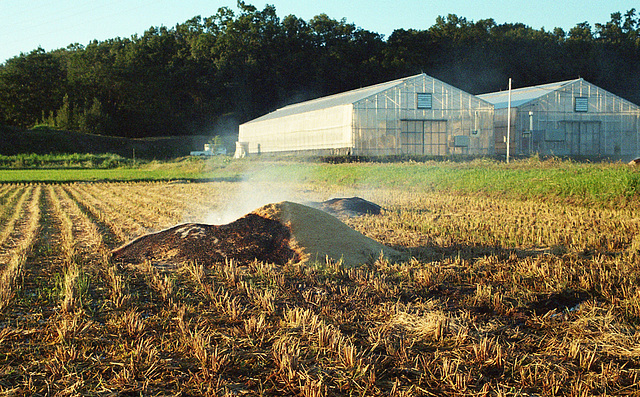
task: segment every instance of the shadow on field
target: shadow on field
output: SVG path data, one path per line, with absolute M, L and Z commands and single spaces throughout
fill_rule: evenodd
M 410 252 L 412 257 L 423 263 L 434 263 L 442 273 L 451 272 L 447 276 L 433 277 L 436 281 L 428 289 L 428 295 L 434 298 L 446 298 L 450 308 L 466 309 L 477 315 L 506 315 L 518 323 L 531 316 L 564 316 L 578 309 L 583 302 L 603 298 L 597 291 L 578 290 L 567 286 L 553 290 L 553 280 L 547 280 L 539 274 L 516 274 L 523 265 L 514 266 L 519 262 L 532 258 L 553 258 L 569 256 L 574 259 L 578 257 L 585 259 L 595 256 L 596 252 L 583 252 L 567 253 L 566 247 L 553 247 L 541 249 L 518 249 L 489 246 L 478 246 L 456 245 L 445 247 L 426 245 L 417 247 L 405 247 L 391 246 L 395 249 Z M 516 299 L 509 291 L 515 289 L 526 293 Z M 550 267 L 563 265 L 553 262 Z M 517 278 L 518 286 L 513 284 Z

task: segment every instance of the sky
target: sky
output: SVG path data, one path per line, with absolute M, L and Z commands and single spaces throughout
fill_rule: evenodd
M 130 37 L 135 34 L 141 35 L 152 26 L 172 27 L 198 15 L 205 17 L 216 14 L 220 7 L 228 7 L 237 12 L 237 0 L 0 0 L 0 64 L 8 59 L 41 47 L 48 52 L 75 43 L 85 45 L 95 39 L 101 41 L 117 37 Z M 523 23 L 535 29 L 544 28 L 549 31 L 558 26 L 567 31 L 579 23 L 588 22 L 592 27 L 597 23 L 609 22 L 611 13 L 618 11 L 624 13 L 632 8 L 640 7 L 637 0 L 538 0 L 534 1 L 494 0 L 449 0 L 445 1 L 399 0 L 244 0 L 261 10 L 268 4 L 274 5 L 278 16 L 282 18 L 291 14 L 308 21 L 323 12 L 335 20 L 343 19 L 364 29 L 388 36 L 396 29 L 427 29 L 433 25 L 437 17 L 454 14 L 472 21 L 492 18 L 498 23 Z

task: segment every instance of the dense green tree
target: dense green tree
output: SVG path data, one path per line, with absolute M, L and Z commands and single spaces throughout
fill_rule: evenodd
M 278 50 L 275 45 L 277 37 L 280 31 L 280 23 L 274 8 L 270 5 L 261 11 L 252 6 L 239 1 L 238 5 L 240 12 L 237 17 L 232 10 L 225 8 L 221 9 L 212 21 L 218 34 L 212 48 L 213 62 L 216 68 L 217 83 L 223 85 L 227 100 L 223 105 L 226 109 L 240 114 L 241 118 L 254 116 L 258 114 L 257 109 L 264 108 L 265 104 L 272 100 L 274 88 L 273 67 L 273 53 Z
M 13 58 L 0 66 L 0 124 L 29 127 L 41 121 L 56 127 L 94 133 L 134 137 L 183 134 L 220 134 L 214 127 L 231 121 L 242 122 L 287 104 L 347 90 L 417 73 L 424 72 L 471 93 L 480 93 L 503 89 L 509 76 L 518 87 L 581 77 L 640 104 L 640 20 L 635 9 L 612 13 L 609 21 L 592 26 L 584 21 L 567 31 L 557 28 L 550 31 L 532 28 L 520 23 L 497 24 L 493 19 L 473 21 L 454 14 L 438 17 L 433 26 L 423 30 L 397 29 L 385 40 L 381 35 L 362 29 L 351 23 L 321 14 L 307 21 L 292 15 L 279 19 L 275 7 L 267 5 L 263 10 L 239 0 L 237 12 L 223 6 L 213 16 L 197 16 L 173 27 L 151 27 L 141 35 L 92 42 L 86 45 L 75 44 L 48 53 L 40 49 Z
M 610 90 L 630 99 L 636 98 L 637 103 L 640 90 L 640 83 L 638 77 L 640 73 L 640 21 L 636 16 L 635 9 L 630 9 L 624 16 L 619 12 L 612 13 L 610 21 L 604 24 L 595 24 L 595 37 L 596 57 L 594 82 L 604 86 Z
M 4 65 L 0 66 L 0 122 L 20 127 L 29 127 L 36 123 L 44 115 L 59 108 L 66 90 L 66 81 L 64 71 L 57 59 L 51 54 L 45 52 L 41 47 L 27 54 L 22 54 L 7 61 Z
M 104 131 L 109 123 L 109 119 L 108 115 L 104 113 L 101 102 L 96 97 L 91 101 L 91 106 L 83 111 L 82 114 L 77 114 L 77 122 L 79 131 L 86 133 L 99 134 Z

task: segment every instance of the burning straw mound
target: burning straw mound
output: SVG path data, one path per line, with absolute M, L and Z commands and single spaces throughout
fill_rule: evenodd
M 402 255 L 397 251 L 387 247 L 352 229 L 333 216 L 314 208 L 300 204 L 285 201 L 264 206 L 227 225 L 182 224 L 157 233 L 145 235 L 112 252 L 114 259 L 122 262 L 139 263 L 149 259 L 152 263 L 175 264 L 187 261 L 197 261 L 202 264 L 209 265 L 229 259 L 244 263 L 255 260 L 279 264 L 284 264 L 290 261 L 299 262 L 318 260 L 323 262 L 326 256 L 334 260 L 342 260 L 347 267 L 367 263 L 381 254 L 393 260 L 400 259 Z
M 195 261 L 206 265 L 230 259 L 242 262 L 249 262 L 257 258 L 263 261 L 280 264 L 297 259 L 296 252 L 289 248 L 290 232 L 286 227 L 277 221 L 264 218 L 255 214 L 249 214 L 229 224 L 217 226 L 213 225 L 192 223 L 179 225 L 159 232 L 142 236 L 124 246 L 112 251 L 113 258 L 120 262 L 139 263 L 150 259 L 153 263 L 172 264 L 188 261 Z

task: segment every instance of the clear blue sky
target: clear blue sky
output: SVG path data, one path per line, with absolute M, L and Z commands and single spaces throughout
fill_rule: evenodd
M 129 37 L 136 33 L 141 34 L 151 26 L 163 26 L 172 27 L 197 15 L 210 16 L 217 13 L 218 8 L 225 6 L 237 11 L 236 0 L 0 0 L 0 63 L 23 52 L 27 53 L 40 46 L 48 51 L 64 47 L 73 43 L 87 44 L 95 38 L 100 41 L 117 37 Z M 442 1 L 408 0 L 271 0 L 245 1 L 262 10 L 266 4 L 274 5 L 280 19 L 291 14 L 308 21 L 314 16 L 323 13 L 336 20 L 344 19 L 362 28 L 388 36 L 396 29 L 403 28 L 426 29 L 434 24 L 437 16 L 451 13 L 475 21 L 492 17 L 497 23 L 520 22 L 537 29 L 544 27 L 547 31 L 559 26 L 567 31 L 578 23 L 587 21 L 592 25 L 609 21 L 611 13 L 618 11 L 623 13 L 632 8 L 640 8 L 638 0 L 542 0 L 530 1 L 484 0 L 454 0 Z

